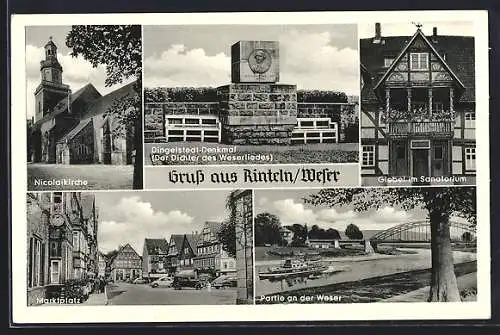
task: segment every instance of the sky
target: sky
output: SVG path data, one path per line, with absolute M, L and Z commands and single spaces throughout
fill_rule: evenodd
M 58 49 L 57 57 L 63 69 L 62 79 L 63 83 L 69 85 L 72 92 L 76 92 L 80 88 L 91 82 L 102 95 L 109 93 L 122 86 L 131 82 L 133 78 L 127 80 L 120 84 L 109 87 L 104 87 L 105 75 L 105 69 L 103 65 L 93 69 L 92 65 L 81 57 L 75 58 L 70 55 L 71 50 L 65 44 L 65 39 L 71 28 L 70 26 L 33 26 L 26 28 L 26 70 L 27 90 L 26 94 L 27 110 L 27 118 L 31 118 L 35 113 L 35 99 L 34 92 L 41 80 L 40 67 L 40 63 L 45 57 L 44 47 L 51 36 Z
M 475 34 L 474 26 L 472 22 L 459 21 L 455 22 L 452 21 L 428 22 L 423 21 L 418 23 L 422 24 L 421 30 L 426 36 L 433 35 L 433 27 L 437 27 L 437 31 L 438 35 L 449 35 L 470 36 L 474 36 Z M 415 32 L 417 28 L 412 22 L 396 23 L 387 23 L 381 22 L 381 32 L 382 36 L 412 36 Z M 359 24 L 359 39 L 374 37 L 375 31 L 375 21 L 371 24 Z
M 349 95 L 359 95 L 359 63 L 357 30 L 356 25 L 338 25 L 211 25 L 145 26 L 143 31 L 144 45 L 144 82 L 146 87 L 205 86 L 220 86 L 230 83 L 230 68 L 231 64 L 230 51 L 231 45 L 241 40 L 271 40 L 279 42 L 280 62 L 280 83 L 297 85 L 298 89 L 320 89 L 342 91 Z
M 310 227 L 315 224 L 324 229 L 333 228 L 343 232 L 346 228 L 348 224 L 355 224 L 362 230 L 384 230 L 401 223 L 425 220 L 427 216 L 426 211 L 419 209 L 409 211 L 405 211 L 397 207 L 384 206 L 377 210 L 373 209 L 363 212 L 355 212 L 348 206 L 336 207 L 334 208 L 306 205 L 302 199 L 317 192 L 319 190 L 255 190 L 255 211 L 256 215 L 266 212 L 277 215 L 280 219 L 282 225 L 291 225 L 295 223 L 302 224 L 306 224 Z
M 141 255 L 145 238 L 165 238 L 169 240 L 171 234 L 189 234 L 196 231 L 201 232 L 203 225 L 205 221 L 222 221 L 229 216 L 225 209 L 225 201 L 229 191 L 176 191 L 164 192 L 151 191 L 147 192 L 95 192 L 96 203 L 99 208 L 98 244 L 99 250 L 105 253 L 115 249 L 120 245 L 130 244 Z

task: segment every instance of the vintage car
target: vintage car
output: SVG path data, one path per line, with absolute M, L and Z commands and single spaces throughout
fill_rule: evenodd
M 174 278 L 170 276 L 165 276 L 158 278 L 158 279 L 151 282 L 150 285 L 150 286 L 154 288 L 161 287 L 171 287 L 174 280 Z
M 136 284 L 143 284 L 148 283 L 148 280 L 145 278 L 137 278 L 131 283 Z
M 211 286 L 217 289 L 229 287 L 236 287 L 237 285 L 237 280 L 236 276 L 232 275 L 221 275 L 213 281 L 212 280 Z
M 198 290 L 203 288 L 205 285 L 205 281 L 200 279 L 197 275 L 195 271 L 191 270 L 184 270 L 180 271 L 174 276 L 172 285 L 174 289 L 179 290 L 183 288 L 194 288 Z

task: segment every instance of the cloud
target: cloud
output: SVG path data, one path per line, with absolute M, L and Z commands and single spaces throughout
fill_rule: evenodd
M 293 30 L 281 36 L 280 41 L 280 50 L 281 54 L 280 67 L 281 73 L 280 80 L 285 83 L 297 83 L 299 89 L 326 89 L 346 92 L 348 94 L 359 94 L 359 56 L 357 50 L 348 48 L 344 48 L 340 49 L 331 44 L 332 37 L 329 32 L 317 33 L 306 33 Z
M 355 224 L 362 230 L 384 230 L 404 222 L 409 222 L 413 216 L 412 214 L 404 211 L 400 211 L 392 207 L 387 206 L 372 212 L 371 211 L 362 213 L 351 210 L 343 211 L 333 208 L 306 208 L 302 203 L 296 203 L 294 199 L 289 199 L 278 200 L 272 203 L 267 210 L 280 218 L 282 225 L 303 224 L 307 224 L 308 226 L 317 225 L 321 228 L 325 229 L 332 228 L 344 232 L 348 224 Z
M 375 221 L 380 223 L 389 222 L 401 223 L 406 222 L 412 217 L 408 212 L 404 211 L 399 211 L 392 207 L 387 206 L 377 210 L 374 215 L 370 218 Z
M 73 93 L 87 84 L 92 83 L 101 94 L 104 95 L 127 83 L 131 82 L 133 78 L 124 81 L 122 84 L 109 87 L 104 87 L 105 77 L 105 67 L 101 65 L 95 68 L 88 62 L 81 57 L 75 58 L 68 54 L 63 54 L 58 51 L 57 58 L 63 69 L 62 79 L 63 83 L 69 85 Z M 35 116 L 35 98 L 34 94 L 36 87 L 41 83 L 40 63 L 45 57 L 45 52 L 43 47 L 38 47 L 31 45 L 26 45 L 26 76 L 27 90 L 26 94 L 27 106 L 27 117 Z
M 320 210 L 317 214 L 317 218 L 320 220 L 324 221 L 333 222 L 341 220 L 354 218 L 358 215 L 352 210 L 351 210 L 341 213 L 337 212 L 334 208 L 329 208 L 331 209 L 324 209 Z
M 102 221 L 99 226 L 98 237 L 98 242 L 100 250 L 106 252 L 115 249 L 121 244 L 130 243 L 139 254 L 142 254 L 142 247 L 145 238 L 169 238 L 170 234 L 183 233 L 190 230 L 194 218 L 185 213 L 178 210 L 173 210 L 166 213 L 160 211 L 156 211 L 152 208 L 151 203 L 142 201 L 139 196 L 123 197 L 118 203 L 107 209 L 106 216 L 114 219 L 112 220 Z
M 267 197 L 263 196 L 259 198 L 258 202 L 260 206 L 262 206 L 268 203 L 269 199 Z
M 310 209 L 306 209 L 303 204 L 295 203 L 293 199 L 285 199 L 283 200 L 279 200 L 274 202 L 274 207 L 283 224 L 288 225 L 296 223 L 301 224 L 316 222 L 316 214 Z
M 332 45 L 332 37 L 328 32 L 320 33 L 309 33 L 295 30 L 282 34 L 279 39 L 280 45 L 280 82 L 290 84 L 297 84 L 299 89 L 323 89 L 343 91 L 349 94 L 359 94 L 359 58 L 357 50 L 346 48 L 340 49 Z M 153 55 L 145 59 L 145 86 L 151 87 L 166 86 L 218 86 L 230 83 L 231 60 L 230 56 L 223 53 L 208 55 L 203 48 L 188 49 L 182 44 L 171 45 L 171 47 L 160 54 Z
M 206 54 L 205 50 L 201 48 L 187 50 L 185 46 L 181 44 L 175 44 L 163 52 L 159 55 L 154 55 L 145 59 L 145 67 L 144 74 L 146 86 L 152 87 L 163 86 L 219 86 L 229 83 L 230 79 L 230 57 L 221 52 L 212 56 Z

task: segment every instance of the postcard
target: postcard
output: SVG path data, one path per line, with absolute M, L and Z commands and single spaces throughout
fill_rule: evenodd
M 328 321 L 488 319 L 491 315 L 490 258 L 488 12 L 482 11 L 324 12 L 280 13 L 180 13 L 53 15 L 12 15 L 12 156 L 12 320 L 16 324 L 131 322 L 278 321 Z

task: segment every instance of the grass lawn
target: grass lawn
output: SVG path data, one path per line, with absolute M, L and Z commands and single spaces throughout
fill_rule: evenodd
M 358 143 L 319 144 L 283 145 L 229 145 L 217 143 L 185 142 L 171 142 L 173 143 L 145 144 L 145 165 L 201 165 L 242 164 L 282 164 L 305 163 L 354 163 L 358 162 L 359 156 L 359 147 Z M 188 161 L 173 160 L 171 155 L 163 154 L 162 160 L 152 161 L 152 147 L 185 150 L 192 150 L 198 148 L 198 152 L 185 154 L 191 156 Z M 224 160 L 220 153 L 202 152 L 217 148 L 221 148 L 234 149 L 233 153 L 227 153 L 232 156 L 238 156 L 238 160 Z M 259 155 L 264 159 L 252 159 L 248 157 L 250 155 Z M 184 154 L 181 153 L 176 156 Z

